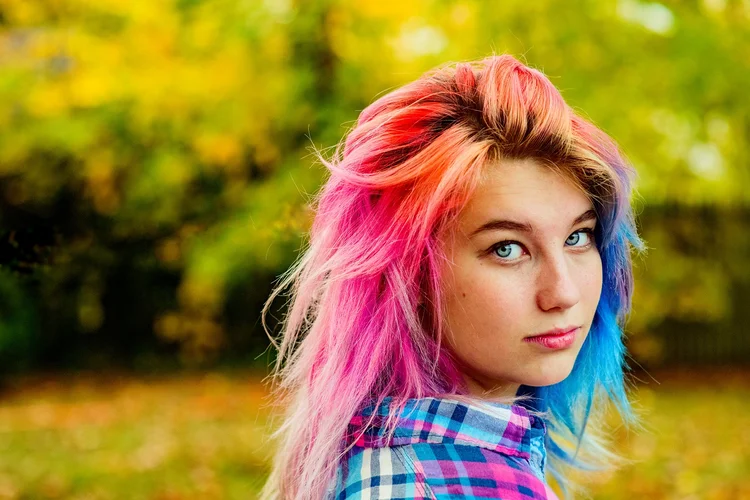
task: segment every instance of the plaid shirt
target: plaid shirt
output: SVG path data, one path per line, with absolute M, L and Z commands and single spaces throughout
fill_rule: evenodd
M 490 414 L 480 407 L 446 399 L 426 398 L 408 400 L 395 433 L 391 439 L 386 441 L 384 427 L 389 405 L 393 401 L 389 396 L 377 410 L 377 417 L 361 437 L 362 428 L 375 409 L 371 404 L 350 421 L 347 444 L 359 436 L 353 447 L 339 464 L 333 499 L 471 499 L 484 498 L 512 500 L 546 499 L 559 500 L 545 482 L 546 454 L 544 444 L 546 425 L 542 419 L 529 414 L 522 406 L 487 403 L 500 411 L 501 417 Z

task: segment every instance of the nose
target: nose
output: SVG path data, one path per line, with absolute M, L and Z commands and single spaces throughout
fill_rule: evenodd
M 565 310 L 570 308 L 579 302 L 581 297 L 580 290 L 574 274 L 575 268 L 571 266 L 565 255 L 546 258 L 537 278 L 538 282 L 537 301 L 538 307 L 544 311 Z

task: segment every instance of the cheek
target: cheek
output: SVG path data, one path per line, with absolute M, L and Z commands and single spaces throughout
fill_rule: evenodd
M 602 264 L 600 255 L 596 253 L 586 262 L 584 268 L 580 270 L 579 276 L 581 277 L 580 288 L 582 291 L 582 295 L 588 303 L 590 307 L 592 302 L 595 310 L 601 295 L 603 280 Z
M 503 273 L 489 265 L 474 262 L 456 263 L 458 267 L 453 272 L 453 278 L 447 289 L 446 303 L 448 324 L 457 336 L 480 338 L 491 333 L 493 338 L 502 338 L 502 332 L 515 331 L 514 319 L 520 318 L 527 302 L 528 280 L 520 279 L 512 273 Z

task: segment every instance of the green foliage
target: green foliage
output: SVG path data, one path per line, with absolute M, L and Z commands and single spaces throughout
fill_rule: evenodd
M 750 11 L 747 2 L 708 1 L 695 3 L 622 0 L 615 2 L 540 0 L 524 5 L 512 2 L 425 0 L 392 2 L 189 0 L 143 2 L 64 0 L 41 2 L 0 0 L 0 222 L 8 231 L 39 226 L 60 235 L 53 262 L 40 277 L 38 292 L 28 296 L 43 318 L 39 341 L 51 350 L 108 336 L 159 349 L 172 342 L 180 346 L 184 362 L 202 362 L 232 348 L 233 337 L 263 332 L 230 332 L 225 321 L 231 293 L 250 294 L 256 304 L 268 288 L 252 282 L 255 276 L 278 274 L 290 264 L 310 222 L 309 200 L 326 175 L 309 152 L 311 144 L 328 152 L 371 100 L 446 61 L 475 59 L 496 52 L 510 52 L 546 72 L 571 104 L 614 136 L 640 171 L 639 192 L 647 204 L 747 206 L 750 181 L 750 97 L 742 90 L 750 87 Z M 702 307 L 702 314 L 717 318 L 727 309 L 726 271 L 711 264 L 703 267 L 698 282 L 711 285 L 711 300 L 685 298 L 676 314 Z M 655 291 L 684 277 L 695 261 L 666 255 L 670 269 L 652 279 Z M 640 325 L 656 324 L 665 311 L 642 317 Z M 733 265 L 740 274 L 748 272 L 741 255 Z M 114 309 L 131 308 L 131 316 Z
M 685 362 L 700 361 L 711 363 L 746 360 L 750 355 L 750 347 L 743 329 L 750 319 L 745 304 L 750 286 L 750 239 L 747 232 L 750 227 L 750 211 L 673 205 L 648 208 L 642 213 L 640 232 L 647 244 L 646 256 L 634 261 L 636 290 L 633 303 L 633 313 L 626 329 L 634 335 L 629 347 L 639 361 L 655 363 L 663 360 Z M 723 355 L 714 357 L 710 351 L 717 349 L 725 351 Z
M 34 315 L 36 304 L 29 300 L 14 275 L 0 268 L 0 372 L 7 372 L 27 368 L 32 362 L 36 337 L 36 323 Z

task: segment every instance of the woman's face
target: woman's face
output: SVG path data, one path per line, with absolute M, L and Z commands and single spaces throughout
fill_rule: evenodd
M 443 240 L 448 258 L 443 271 L 448 343 L 460 363 L 471 393 L 487 397 L 515 395 L 519 385 L 546 386 L 560 382 L 569 375 L 592 323 L 602 289 L 602 264 L 594 238 L 596 219 L 593 205 L 586 195 L 569 180 L 535 160 L 505 160 L 489 166 L 486 176 L 459 217 L 457 225 Z M 523 339 L 561 328 L 568 329 L 577 327 L 573 343 L 566 347 L 552 348 Z

